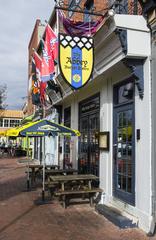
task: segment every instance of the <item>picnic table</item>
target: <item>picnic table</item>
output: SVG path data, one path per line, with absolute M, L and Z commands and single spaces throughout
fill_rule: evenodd
M 36 177 L 39 173 L 40 175 L 43 168 L 43 165 L 39 164 L 28 164 L 27 177 L 28 175 L 28 182 L 27 186 L 29 190 L 30 182 L 30 178 L 31 180 L 31 185 L 33 185 L 36 179 Z M 59 166 L 57 165 L 45 165 L 45 170 L 58 170 L 59 168 Z
M 78 172 L 78 170 L 70 168 L 71 169 L 45 169 L 45 173 L 47 177 L 48 175 L 49 180 L 51 180 L 51 176 L 58 175 L 66 175 L 73 174 Z
M 77 197 L 88 198 L 89 198 L 90 204 L 92 207 L 93 203 L 93 198 L 97 192 L 102 192 L 102 189 L 93 186 L 92 183 L 92 182 L 97 180 L 100 179 L 96 176 L 91 174 L 72 174 L 74 175 L 69 175 L 63 176 L 65 175 L 55 176 L 50 176 L 51 181 L 60 185 L 60 188 L 54 192 L 55 195 L 61 197 L 59 198 L 63 201 L 62 202 L 65 209 L 68 203 L 69 203 L 69 199 Z

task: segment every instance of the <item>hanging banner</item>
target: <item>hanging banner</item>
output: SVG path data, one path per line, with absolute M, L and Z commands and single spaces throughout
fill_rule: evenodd
M 87 37 L 83 36 L 81 37 L 75 36 L 71 36 L 64 34 L 60 33 L 62 34 L 59 34 L 59 62 L 61 75 L 70 86 L 75 89 L 78 89 L 84 86 L 89 80 L 92 74 L 94 62 L 94 55 L 93 50 L 94 52 L 93 43 L 93 38 L 91 37 Z

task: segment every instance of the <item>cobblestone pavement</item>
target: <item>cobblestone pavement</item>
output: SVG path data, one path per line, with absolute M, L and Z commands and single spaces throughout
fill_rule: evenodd
M 97 214 L 89 204 L 84 204 L 70 205 L 67 209 L 63 209 L 61 205 L 55 200 L 49 204 L 41 205 L 37 205 L 33 202 L 40 197 L 40 189 L 28 192 L 26 191 L 26 187 L 25 164 L 21 163 L 18 163 L 17 159 L 0 158 L 0 240 L 38 240 L 42 239 L 47 240 L 120 240 L 137 240 L 156 239 L 156 237 L 149 238 L 140 229 L 120 229 L 114 225 L 101 215 Z

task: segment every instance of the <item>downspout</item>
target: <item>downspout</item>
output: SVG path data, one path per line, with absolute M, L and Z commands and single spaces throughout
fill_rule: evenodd
M 155 197 L 154 182 L 155 175 L 154 172 L 155 164 L 154 166 L 154 161 L 153 146 L 151 145 L 152 152 L 151 157 L 151 211 L 150 222 L 149 233 L 148 231 L 147 236 L 153 236 L 155 232 L 156 223 L 155 212 Z M 153 138 L 154 137 L 150 138 L 153 139 Z
M 152 106 L 153 102 L 152 95 L 152 70 L 151 72 L 152 68 L 152 60 L 151 58 L 150 64 L 150 68 L 151 74 L 150 73 L 151 90 L 151 171 L 150 169 L 151 173 L 151 184 L 150 188 L 151 194 L 151 211 L 150 222 L 149 233 L 148 231 L 147 236 L 153 236 L 155 232 L 155 221 L 156 223 L 155 216 L 155 198 L 154 181 L 155 176 L 154 172 L 155 170 L 154 157 L 154 148 L 153 143 L 154 141 L 153 137 L 153 133 L 152 128 L 153 130 L 152 112 Z
M 155 191 L 155 187 L 154 189 L 155 183 L 155 163 L 154 158 L 155 160 L 154 151 L 154 144 L 155 142 L 153 136 L 154 125 L 153 122 L 153 116 L 152 112 L 154 112 L 152 108 L 153 108 L 153 104 L 154 102 L 153 98 L 153 94 L 152 90 L 153 88 L 152 84 L 154 80 L 153 69 L 153 61 L 152 50 L 153 46 L 152 41 L 152 29 L 150 24 L 148 24 L 149 30 L 150 28 L 151 38 L 151 52 L 150 69 L 150 74 L 151 92 L 151 184 L 150 188 L 151 192 L 151 211 L 150 222 L 149 233 L 148 231 L 147 236 L 153 236 L 155 232 L 156 224 L 155 207 L 155 197 L 156 199 Z

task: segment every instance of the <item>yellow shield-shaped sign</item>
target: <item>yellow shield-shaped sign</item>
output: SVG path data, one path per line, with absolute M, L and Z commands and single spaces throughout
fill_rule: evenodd
M 93 69 L 94 60 L 93 47 L 93 38 L 91 37 L 87 37 L 83 36 L 81 37 L 75 36 L 71 36 L 64 34 L 59 34 L 59 60 L 60 70 L 61 74 L 65 80 L 72 88 L 77 89 L 78 89 L 84 86 L 89 80 L 91 76 Z

